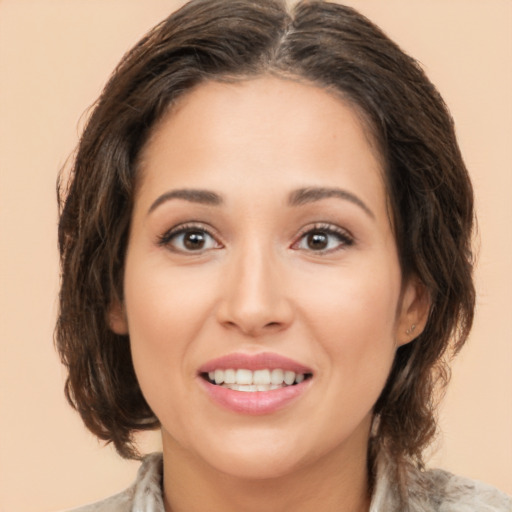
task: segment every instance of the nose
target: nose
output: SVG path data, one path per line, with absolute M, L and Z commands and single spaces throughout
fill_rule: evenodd
M 252 246 L 242 249 L 232 257 L 226 267 L 222 282 L 221 300 L 217 310 L 217 317 L 219 322 L 228 328 L 238 330 L 247 336 L 256 337 L 286 329 L 292 322 L 294 313 L 292 305 L 287 294 L 286 279 L 277 257 L 262 249 L 261 245 L 252 244 Z

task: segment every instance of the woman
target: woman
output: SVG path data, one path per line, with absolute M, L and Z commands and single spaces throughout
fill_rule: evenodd
M 59 232 L 63 271 L 57 344 L 69 372 L 66 394 L 92 433 L 114 444 L 123 457 L 138 457 L 132 436 L 137 430 L 162 428 L 163 454 L 147 457 L 132 489 L 85 510 L 258 510 L 265 506 L 273 510 L 510 510 L 511 501 L 499 491 L 443 472 L 423 470 L 422 452 L 435 435 L 434 392 L 448 381 L 443 356 L 461 349 L 471 327 L 474 303 L 471 249 L 473 214 L 471 185 L 456 142 L 451 119 L 439 95 L 418 66 L 372 24 L 350 8 L 322 2 L 300 2 L 289 12 L 279 1 L 193 1 L 156 27 L 123 59 L 102 94 L 80 141 L 69 187 L 65 192 Z

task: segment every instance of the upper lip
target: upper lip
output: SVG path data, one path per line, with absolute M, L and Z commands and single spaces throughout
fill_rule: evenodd
M 233 353 L 217 358 L 211 360 L 203 364 L 198 371 L 200 373 L 207 373 L 219 369 L 223 370 L 230 369 L 246 369 L 252 371 L 266 369 L 281 369 L 285 371 L 292 371 L 298 374 L 311 374 L 313 370 L 304 365 L 287 357 L 278 354 L 266 352 L 255 354 Z

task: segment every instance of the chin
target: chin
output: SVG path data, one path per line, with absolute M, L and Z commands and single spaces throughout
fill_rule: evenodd
M 233 428 L 221 435 L 216 428 L 207 433 L 203 430 L 195 435 L 189 430 L 188 440 L 166 439 L 164 433 L 164 452 L 166 444 L 171 452 L 181 448 L 185 450 L 189 455 L 194 454 L 194 458 L 197 464 L 224 475 L 245 480 L 259 480 L 280 478 L 292 473 L 307 464 L 307 442 L 299 442 L 300 436 L 290 431 L 285 435 L 281 428 L 263 428 Z
M 297 453 L 291 453 L 273 452 L 270 450 L 244 450 L 246 451 L 234 453 L 230 451 L 224 453 L 218 458 L 210 462 L 215 470 L 228 476 L 244 480 L 265 480 L 282 478 L 295 472 L 305 465 L 304 461 L 297 457 Z

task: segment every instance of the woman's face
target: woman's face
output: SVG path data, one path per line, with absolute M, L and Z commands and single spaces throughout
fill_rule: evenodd
M 398 345 L 409 341 L 404 331 L 415 321 L 416 288 L 402 282 L 395 241 L 389 219 L 381 165 L 367 130 L 351 107 L 318 87 L 267 77 L 232 84 L 206 83 L 184 96 L 156 128 L 141 156 L 141 184 L 136 196 L 125 266 L 123 306 L 111 308 L 111 325 L 114 331 L 129 334 L 136 374 L 145 397 L 162 425 L 164 449 L 224 473 L 249 478 L 275 477 L 328 459 L 365 458 L 372 408 L 385 383 Z

